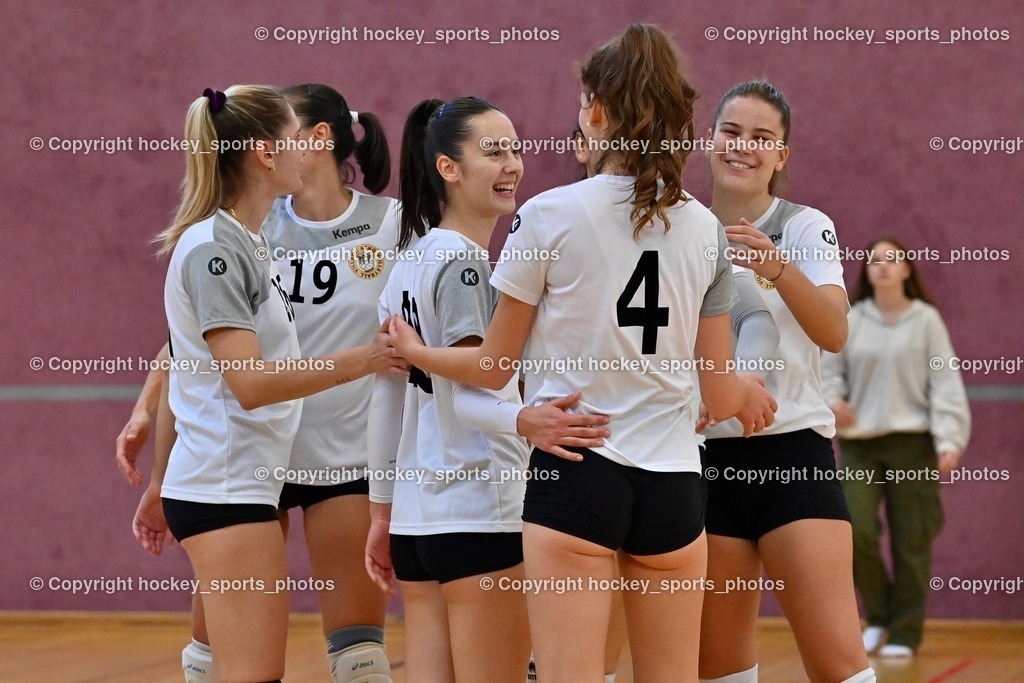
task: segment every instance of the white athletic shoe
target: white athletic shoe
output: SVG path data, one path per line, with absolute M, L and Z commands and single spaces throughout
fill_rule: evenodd
M 882 644 L 888 631 L 884 627 L 876 626 L 869 626 L 863 630 L 862 638 L 865 649 L 868 654 L 875 652 Z
M 914 657 L 914 651 L 908 646 L 897 644 L 887 644 L 881 648 L 878 653 L 880 657 L 905 658 Z

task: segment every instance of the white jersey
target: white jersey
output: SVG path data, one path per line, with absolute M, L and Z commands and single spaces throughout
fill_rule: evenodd
M 699 447 L 704 438 L 694 433 L 696 380 L 694 348 L 699 317 L 725 314 L 732 306 L 733 288 L 724 231 L 713 214 L 695 199 L 666 209 L 671 228 L 666 232 L 660 219 L 634 239 L 630 202 L 634 177 L 599 175 L 593 178 L 545 192 L 526 202 L 512 223 L 510 234 L 491 282 L 501 292 L 538 308 L 524 361 L 527 404 L 533 405 L 580 390 L 583 398 L 574 412 L 609 414 L 611 435 L 596 452 L 617 463 L 653 471 L 700 471 Z
M 277 504 L 282 484 L 269 475 L 275 468 L 287 466 L 302 407 L 301 398 L 244 411 L 218 369 L 203 335 L 213 329 L 232 328 L 255 331 L 264 362 L 300 357 L 291 306 L 276 268 L 267 257 L 267 244 L 262 234 L 254 235 L 219 209 L 213 216 L 189 227 L 181 236 L 171 257 L 165 284 L 164 300 L 169 329 L 169 351 L 176 366 L 170 371 L 169 401 L 176 420 L 177 439 L 171 452 L 161 494 L 167 498 L 211 504 Z
M 820 349 L 805 333 L 772 283 L 758 278 L 764 300 L 778 327 L 780 339 L 775 358 L 769 359 L 781 365 L 781 369 L 772 370 L 767 374 L 766 387 L 779 404 L 774 423 L 757 435 L 778 434 L 811 429 L 827 438 L 835 436 L 835 417 L 825 402 L 822 391 Z M 815 286 L 834 285 L 845 290 L 840 252 L 833 222 L 823 212 L 776 198 L 765 213 L 753 225 L 768 237 Z M 705 430 L 709 438 L 741 437 L 744 429 L 737 419 L 731 419 L 716 427 Z
M 395 481 L 390 532 L 398 534 L 421 535 L 462 532 L 521 532 L 521 516 L 525 491 L 526 441 L 517 435 L 499 434 L 469 428 L 456 415 L 453 403 L 453 382 L 443 377 L 429 375 L 411 367 L 396 463 L 397 471 L 410 475 Z M 491 270 L 485 251 L 455 231 L 433 228 L 413 246 L 423 256 L 421 265 L 407 259 L 396 264 L 380 300 L 380 321 L 399 313 L 414 327 L 428 347 L 447 347 L 467 337 L 485 337 L 498 297 L 487 282 Z M 507 402 L 521 403 L 515 379 L 496 395 Z
M 349 208 L 339 217 L 323 222 L 308 221 L 295 214 L 290 196 L 276 201 L 262 228 L 295 312 L 295 323 L 303 358 L 316 357 L 370 343 L 379 326 L 375 312 L 378 299 L 397 256 L 398 228 L 398 202 L 392 198 L 371 196 L 353 190 Z M 325 486 L 361 477 L 366 464 L 367 414 L 375 376 L 370 375 L 305 398 L 301 422 L 294 443 L 289 469 L 322 472 L 327 468 L 337 471 L 302 483 Z

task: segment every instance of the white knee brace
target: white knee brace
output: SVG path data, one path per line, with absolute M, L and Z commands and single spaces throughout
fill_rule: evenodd
M 186 683 L 214 683 L 214 677 L 212 663 L 212 653 L 209 646 L 193 639 L 191 643 L 182 650 L 182 665 Z
M 328 654 L 333 683 L 392 683 L 391 673 L 386 651 L 383 645 L 375 642 L 361 642 L 337 652 Z

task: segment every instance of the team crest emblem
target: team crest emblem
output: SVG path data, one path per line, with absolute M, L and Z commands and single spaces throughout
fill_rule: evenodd
M 353 249 L 349 259 L 349 264 L 352 271 L 355 275 L 363 279 L 373 279 L 380 275 L 384 268 L 384 254 L 382 250 L 371 244 L 366 243 L 358 245 Z

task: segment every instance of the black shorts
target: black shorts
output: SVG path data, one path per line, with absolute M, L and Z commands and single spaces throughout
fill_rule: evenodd
M 705 495 L 699 472 L 657 472 L 621 465 L 587 449 L 568 449 L 583 454 L 582 462 L 569 461 L 539 449 L 533 449 L 528 469 L 535 475 L 527 482 L 523 520 L 562 532 L 614 550 L 621 549 L 632 555 L 656 555 L 671 552 L 687 546 L 699 537 L 704 528 Z
M 748 438 L 707 439 L 702 457 L 707 488 L 707 533 L 756 541 L 763 535 L 786 524 L 803 519 L 830 519 L 851 521 L 849 509 L 836 473 L 835 459 L 831 441 L 810 429 Z
M 312 485 L 285 483 L 282 489 L 278 508 L 283 511 L 299 506 L 304 510 L 318 503 L 334 498 L 349 495 L 368 495 L 369 491 L 368 481 L 364 478 L 353 481 L 329 485 Z
M 181 541 L 191 536 L 219 529 L 241 524 L 278 521 L 277 509 L 270 505 L 256 504 L 211 504 L 162 498 L 162 506 L 169 530 L 176 540 Z
M 523 562 L 522 533 L 452 533 L 417 536 L 392 534 L 390 538 L 391 558 L 395 574 L 400 581 L 437 581 L 441 584 L 459 579 L 499 571 L 513 567 Z

